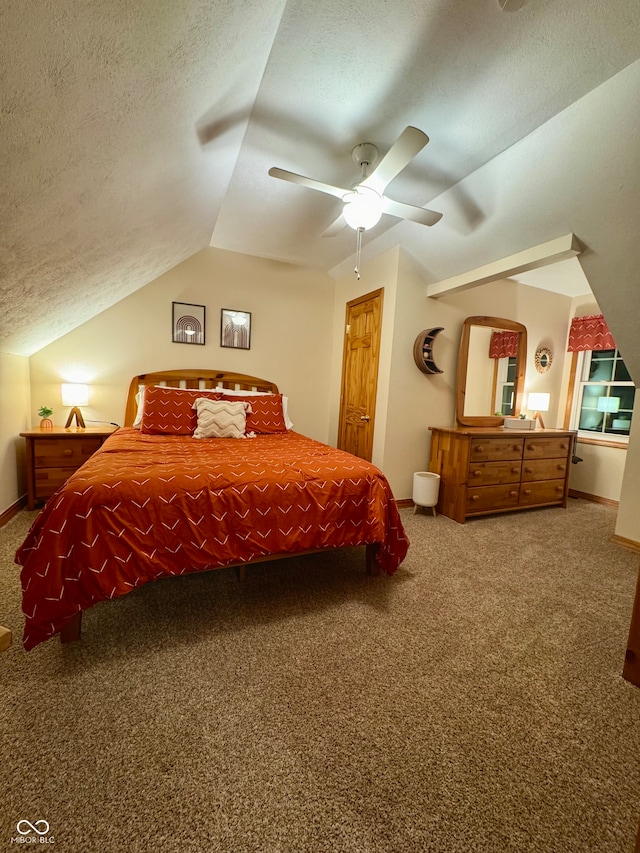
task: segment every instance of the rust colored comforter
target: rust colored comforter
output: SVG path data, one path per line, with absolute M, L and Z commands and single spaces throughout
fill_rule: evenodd
M 391 575 L 406 556 L 408 544 L 388 482 L 375 465 L 292 432 L 241 439 L 198 440 L 187 436 L 145 435 L 130 427 L 118 430 L 49 500 L 15 555 L 22 567 L 23 609 L 26 619 L 23 643 L 28 650 L 59 632 L 74 615 L 102 600 L 118 597 L 156 578 L 250 561 L 265 555 L 380 542 L 376 559 L 383 570 Z

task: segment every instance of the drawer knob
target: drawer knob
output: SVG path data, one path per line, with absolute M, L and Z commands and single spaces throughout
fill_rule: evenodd
M 473 476 L 476 477 L 480 477 L 481 475 L 481 471 L 479 470 L 474 470 L 473 472 Z
M 533 473 L 533 469 L 530 467 L 526 467 L 525 470 L 525 472 L 529 474 Z
M 557 485 L 556 487 L 556 491 L 561 492 L 565 491 L 564 490 L 564 486 L 562 485 Z
M 475 502 L 476 502 L 480 500 L 480 496 L 476 494 L 475 494 L 471 496 L 471 500 Z
M 484 452 L 484 446 L 480 445 L 475 447 L 476 452 Z
M 520 450 L 521 449 L 519 445 L 514 444 L 513 447 L 513 451 L 516 452 Z
M 565 465 L 561 463 L 560 465 L 559 463 L 557 467 L 559 471 L 564 471 L 565 469 Z
M 70 448 L 67 448 L 63 450 L 63 455 L 66 456 L 70 456 L 74 453 L 73 452 Z
M 517 474 L 519 470 L 518 467 L 514 466 L 511 470 L 511 473 L 516 474 Z
M 564 450 L 568 449 L 568 445 L 565 443 L 561 443 L 560 446 L 560 448 Z
M 528 496 L 532 494 L 532 493 L 531 489 L 524 489 L 524 494 Z
M 528 450 L 534 451 L 536 448 L 537 447 L 533 444 L 529 444 L 527 447 Z
M 512 497 L 517 497 L 518 493 L 518 491 L 516 490 L 511 490 L 509 494 L 511 498 Z

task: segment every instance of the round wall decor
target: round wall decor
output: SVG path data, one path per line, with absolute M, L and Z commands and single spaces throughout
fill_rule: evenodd
M 536 370 L 541 373 L 546 373 L 550 368 L 553 358 L 551 350 L 547 347 L 538 347 L 535 353 L 534 360 Z

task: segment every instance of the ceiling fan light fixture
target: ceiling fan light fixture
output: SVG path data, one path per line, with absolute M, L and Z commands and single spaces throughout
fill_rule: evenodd
M 375 226 L 381 218 L 383 210 L 383 199 L 378 193 L 367 187 L 357 187 L 354 191 L 346 194 L 343 199 L 345 203 L 343 213 L 344 218 L 348 225 L 355 230 L 367 230 Z

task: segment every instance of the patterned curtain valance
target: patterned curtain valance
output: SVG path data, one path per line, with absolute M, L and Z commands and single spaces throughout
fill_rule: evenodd
M 518 352 L 519 338 L 519 333 L 512 331 L 495 331 L 491 334 L 489 353 L 489 357 L 496 359 L 506 357 L 517 356 Z
M 604 350 L 615 349 L 616 345 L 604 317 L 600 315 L 591 315 L 573 318 L 569 333 L 568 352 Z

